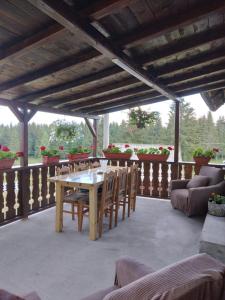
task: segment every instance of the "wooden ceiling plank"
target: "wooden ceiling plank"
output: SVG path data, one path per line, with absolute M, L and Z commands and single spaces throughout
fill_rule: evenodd
M 86 51 L 69 57 L 59 61 L 52 64 L 50 64 L 36 71 L 33 71 L 21 76 L 11 80 L 4 82 L 0 84 L 0 92 L 9 89 L 16 87 L 16 86 L 24 84 L 50 75 L 56 72 L 70 68 L 74 66 L 90 60 L 99 56 L 99 52 L 93 49 Z
M 180 13 L 175 16 L 167 17 L 159 21 L 150 24 L 146 24 L 138 28 L 130 33 L 126 33 L 123 37 L 112 39 L 117 45 L 126 47 L 127 48 L 135 46 L 146 41 L 147 40 L 155 38 L 168 33 L 174 30 L 180 26 L 186 26 L 191 24 L 205 17 L 209 17 L 211 15 L 225 10 L 225 4 L 224 0 L 220 0 L 216 1 L 208 1 L 203 5 L 201 3 L 193 8 L 182 13 Z
M 71 10 L 65 3 L 59 3 L 55 1 L 51 0 L 30 0 L 28 1 L 38 8 L 70 31 L 77 33 L 77 29 L 90 45 L 123 69 L 131 74 L 147 85 L 155 89 L 160 93 L 168 98 L 176 101 L 179 100 L 174 93 L 173 93 L 165 86 L 152 76 L 145 70 L 133 61 L 128 55 L 124 53 L 108 41 L 108 39 L 106 38 L 87 22 L 81 21 L 79 20 L 79 16 L 76 16 L 75 11 Z
M 2 47 L 1 49 L 0 47 L 0 63 L 3 59 L 7 58 L 11 58 L 18 53 L 23 50 L 26 49 L 26 50 L 46 41 L 49 37 L 51 37 L 60 31 L 62 31 L 63 27 L 59 24 L 55 22 L 47 26 L 47 29 L 46 27 L 35 33 L 33 33 L 29 36 L 17 42 L 6 48 Z

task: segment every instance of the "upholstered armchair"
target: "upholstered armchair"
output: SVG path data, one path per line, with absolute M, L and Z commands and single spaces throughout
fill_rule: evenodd
M 116 264 L 116 278 L 114 286 L 97 292 L 81 300 L 147 300 L 145 299 L 164 300 L 219 300 L 224 299 L 224 289 L 225 267 L 223 264 L 206 254 L 198 254 L 155 272 L 149 267 L 130 258 L 123 258 L 118 260 Z
M 202 166 L 200 170 L 199 176 L 195 176 L 192 180 L 171 180 L 171 204 L 174 209 L 178 209 L 185 213 L 187 216 L 202 215 L 207 213 L 208 207 L 208 200 L 211 193 L 225 194 L 225 188 L 224 171 L 218 168 L 214 167 L 206 166 Z

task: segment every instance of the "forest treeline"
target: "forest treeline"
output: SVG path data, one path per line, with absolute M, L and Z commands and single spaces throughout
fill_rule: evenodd
M 222 161 L 225 157 L 225 118 L 221 116 L 215 124 L 210 111 L 208 115 L 197 119 L 194 110 L 188 102 L 182 101 L 181 105 L 180 126 L 180 151 L 181 159 L 185 161 L 191 160 L 192 156 L 192 152 L 196 147 L 211 148 L 216 147 L 221 150 L 217 156 L 217 161 Z M 138 129 L 134 126 L 129 125 L 125 120 L 119 124 L 115 122 L 110 124 L 110 142 L 113 143 L 157 144 L 174 145 L 174 107 L 172 104 L 169 111 L 169 116 L 167 124 L 163 126 L 164 123 L 160 116 L 155 123 L 148 127 L 142 129 Z M 76 128 L 77 136 L 73 142 L 68 143 L 52 139 L 53 132 L 56 125 L 54 121 L 51 125 L 41 124 L 30 123 L 29 126 L 29 157 L 40 157 L 39 147 L 43 145 L 47 147 L 53 147 L 62 145 L 66 148 L 78 145 L 88 146 L 92 146 L 92 137 L 88 128 L 85 123 L 73 123 Z M 7 145 L 10 149 L 15 151 L 19 149 L 19 125 L 6 125 L 0 124 L 0 144 Z M 99 144 L 98 143 L 99 154 L 102 147 L 103 125 L 101 118 L 99 122 L 98 138 Z

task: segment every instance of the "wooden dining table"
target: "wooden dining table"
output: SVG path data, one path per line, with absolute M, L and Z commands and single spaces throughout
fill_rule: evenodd
M 56 232 L 62 232 L 63 228 L 63 203 L 64 193 L 65 187 L 85 189 L 89 190 L 89 240 L 96 240 L 98 237 L 97 232 L 97 212 L 98 206 L 97 208 L 98 196 L 98 188 L 103 184 L 104 178 L 104 173 L 118 170 L 124 168 L 124 167 L 107 166 L 105 169 L 99 168 L 90 169 L 58 176 L 52 177 L 49 178 L 49 181 L 56 184 L 56 213 L 55 228 Z

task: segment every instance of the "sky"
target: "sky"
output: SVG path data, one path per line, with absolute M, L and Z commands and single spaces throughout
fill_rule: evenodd
M 37 112 L 31 121 L 40 124 L 49 124 L 56 120 L 63 119 L 68 121 L 72 121 L 83 122 L 83 118 L 78 118 L 72 117 L 53 114 L 41 112 Z M 200 117 L 207 114 L 209 110 L 207 106 L 199 94 L 189 96 L 184 99 L 188 101 L 195 110 L 196 116 Z M 143 106 L 144 109 L 151 111 L 159 111 L 162 119 L 163 124 L 165 126 L 168 121 L 168 113 L 170 106 L 172 102 L 170 100 L 162 102 Z M 16 118 L 10 110 L 6 107 L 0 106 L 0 124 L 17 124 L 18 122 Z M 120 112 L 112 113 L 110 115 L 110 122 L 116 122 L 120 123 L 123 120 L 128 120 L 128 110 Z M 215 123 L 220 116 L 225 116 L 225 105 L 221 106 L 216 112 L 211 112 L 213 117 Z

